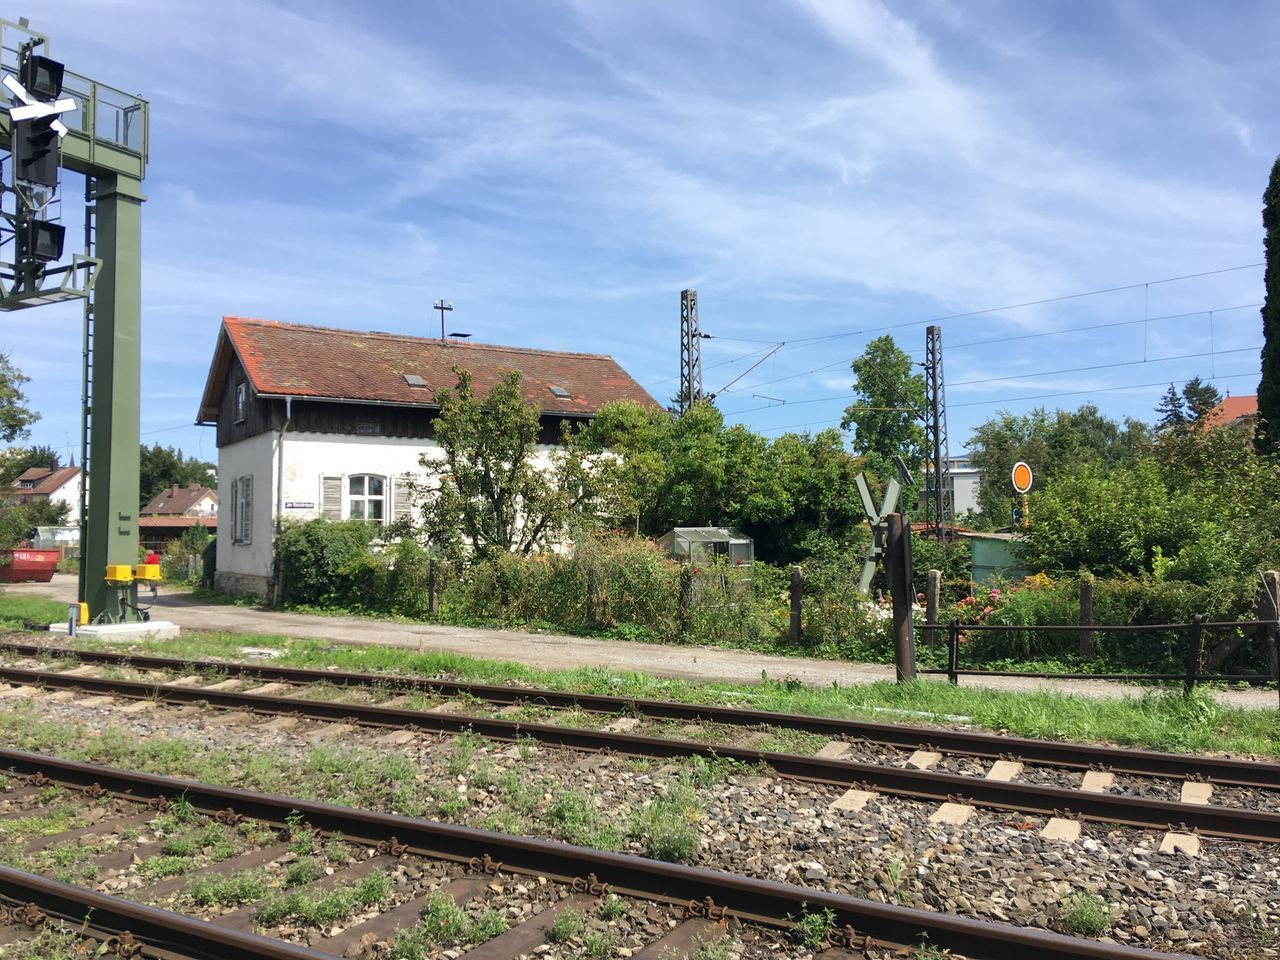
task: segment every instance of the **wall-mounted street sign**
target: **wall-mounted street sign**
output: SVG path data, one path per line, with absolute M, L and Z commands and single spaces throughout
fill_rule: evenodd
M 1020 494 L 1026 494 L 1031 489 L 1033 481 L 1033 474 L 1031 469 L 1027 463 L 1020 461 L 1013 466 L 1011 473 L 1012 484 L 1016 492 Z

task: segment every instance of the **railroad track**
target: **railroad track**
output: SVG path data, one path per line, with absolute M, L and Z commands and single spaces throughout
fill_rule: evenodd
M 68 922 L 92 954 L 168 958 L 279 960 L 322 960 L 338 956 L 385 956 L 391 942 L 416 936 L 448 907 L 463 914 L 451 936 L 464 939 L 464 930 L 485 927 L 465 956 L 473 960 L 502 960 L 535 954 L 556 957 L 604 955 L 583 951 L 584 928 L 609 915 L 643 939 L 628 946 L 635 960 L 686 958 L 732 929 L 746 960 L 813 954 L 822 960 L 878 960 L 951 956 L 982 960 L 1156 960 L 1176 955 L 958 917 L 705 869 L 405 817 L 229 788 L 12 750 L 0 750 L 0 769 L 9 771 L 8 787 L 0 796 L 0 821 L 28 858 L 79 848 L 98 868 L 94 878 L 134 875 L 166 846 L 146 833 L 163 819 L 170 830 L 218 828 L 248 839 L 197 871 L 126 888 L 120 897 L 11 867 L 0 867 L 0 948 L 38 935 L 39 924 L 51 916 Z M 224 909 L 192 910 L 190 895 L 203 881 L 271 875 L 289 884 L 298 844 L 333 843 L 338 836 L 344 849 L 334 870 L 300 874 L 290 897 L 311 904 L 381 877 L 411 878 L 320 923 L 282 923 L 278 897 L 223 904 Z M 803 949 L 785 939 L 798 918 L 823 914 L 826 941 Z M 62 804 L 64 829 L 23 836 L 17 824 L 38 822 L 56 802 Z M 451 944 L 437 939 L 422 956 L 439 956 Z M 578 933 L 562 937 L 566 918 L 577 924 Z M 542 908 L 511 912 L 516 900 Z M 642 915 L 658 922 L 637 925 L 628 918 Z M 516 922 L 476 919 L 511 916 Z
M 827 756 L 810 756 L 745 747 L 503 719 L 406 709 L 398 706 L 311 699 L 285 695 L 276 687 L 247 692 L 225 689 L 233 680 L 202 686 L 196 673 L 169 683 L 146 680 L 105 679 L 78 672 L 1 667 L 0 681 L 34 687 L 173 704 L 204 703 L 229 710 L 442 734 L 475 733 L 491 739 L 508 741 L 529 738 L 554 746 L 646 757 L 718 759 L 765 765 L 784 777 L 839 786 L 851 792 L 851 804 L 878 794 L 941 802 L 950 807 L 949 815 L 964 816 L 967 805 L 1049 817 L 1048 835 L 1068 839 L 1082 820 L 1169 831 L 1169 844 L 1192 844 L 1191 833 L 1257 842 L 1280 842 L 1280 812 L 1208 803 L 1217 776 L 1231 777 L 1231 783 L 1271 784 L 1277 764 L 1209 758 L 1205 768 L 1197 766 L 1201 758 L 1138 751 L 1150 766 L 1183 771 L 1182 797 L 1198 792 L 1198 803 L 1014 781 L 1022 762 L 1010 759 L 1006 749 L 985 776 L 965 776 L 912 766 L 901 767 L 855 760 L 860 743 L 852 739 L 832 741 L 845 752 L 829 750 Z M 724 713 L 828 725 L 829 730 L 884 726 L 716 708 L 695 708 Z M 98 653 L 112 665 L 158 669 L 193 668 L 189 662 Z M 261 680 L 302 684 L 294 669 L 246 666 L 237 678 Z M 965 733 L 965 744 L 980 741 L 1044 746 L 1041 742 Z M 1064 744 L 1051 744 L 1078 758 L 1107 749 Z M 312 683 L 332 679 L 329 671 L 303 671 Z M 1084 786 L 1097 786 L 1106 771 L 1087 771 Z M 957 736 L 951 731 L 918 730 L 923 737 Z M 942 755 L 923 748 L 920 752 L 935 762 Z M 24 648 L 49 654 L 49 648 Z M 222 673 L 233 665 L 216 664 Z
M 0 652 L 23 657 L 74 659 L 84 664 L 195 674 L 209 674 L 305 687 L 323 683 L 334 687 L 377 688 L 467 699 L 502 706 L 526 704 L 689 723 L 711 723 L 743 727 L 778 727 L 850 741 L 904 749 L 938 749 L 953 755 L 997 760 L 1013 757 L 1025 762 L 1081 771 L 1104 769 L 1117 774 L 1202 780 L 1222 785 L 1280 790 L 1280 763 L 1186 755 L 935 728 L 840 719 L 715 706 L 520 687 L 470 683 L 388 674 L 373 674 L 203 660 L 191 660 L 0 641 Z

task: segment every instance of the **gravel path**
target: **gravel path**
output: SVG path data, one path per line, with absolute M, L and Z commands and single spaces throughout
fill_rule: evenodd
M 423 648 L 484 658 L 508 660 L 546 669 L 570 669 L 594 665 L 661 676 L 703 681 L 757 682 L 763 672 L 774 678 L 790 677 L 810 686 L 853 685 L 894 679 L 893 666 L 774 656 L 719 648 L 670 646 L 547 634 L 415 623 L 403 624 L 358 618 L 318 616 L 198 602 L 188 594 L 162 588 L 152 616 L 174 622 L 184 629 L 271 634 L 355 644 Z M 1136 685 L 1097 681 L 984 678 L 963 678 L 962 684 L 1008 691 L 1050 690 L 1101 699 L 1116 699 L 1139 695 L 1144 688 Z M 48 584 L 29 583 L 6 586 L 7 592 L 37 595 L 68 602 L 75 600 L 76 577 L 60 573 Z M 1213 695 L 1223 704 L 1250 709 L 1276 708 L 1277 696 L 1273 690 L 1214 690 Z
M 1119 942 L 1233 960 L 1279 955 L 1271 939 L 1280 928 L 1280 848 L 1205 838 L 1200 857 L 1158 853 L 1160 834 L 1089 823 L 1079 843 L 1064 845 L 1038 837 L 1042 819 L 980 810 L 958 828 L 931 823 L 934 804 L 885 797 L 874 799 L 859 811 L 832 808 L 840 789 L 785 781 L 730 767 L 689 781 L 703 813 L 696 823 L 700 844 L 692 863 L 889 902 L 1024 925 L 1063 929 L 1063 904 L 1077 890 L 1097 892 L 1112 906 L 1114 922 L 1108 936 Z M 387 743 L 387 734 L 358 728 L 327 736 L 319 723 L 272 730 L 247 715 L 239 723 L 220 712 L 190 707 L 124 715 L 110 706 L 90 707 L 41 695 L 20 708 L 73 728 L 114 729 L 143 740 L 184 740 L 203 750 L 243 747 L 300 761 L 320 750 L 331 757 L 353 749 L 405 761 L 417 774 L 389 806 L 471 825 L 566 838 L 566 820 L 551 809 L 569 783 L 584 797 L 603 832 L 677 790 L 690 774 L 689 765 L 664 765 L 532 745 L 504 745 L 447 737 L 404 735 L 400 744 Z M 646 854 L 643 839 L 613 834 L 621 849 Z M 0 738 L 9 739 L 10 724 L 0 723 Z

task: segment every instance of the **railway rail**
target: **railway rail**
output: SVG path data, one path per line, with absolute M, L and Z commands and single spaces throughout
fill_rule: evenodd
M 996 760 L 1014 756 L 1027 762 L 1075 770 L 1103 769 L 1127 775 L 1202 779 L 1223 785 L 1280 790 L 1280 763 L 1191 755 L 1054 741 L 939 728 L 880 723 L 697 704 L 403 676 L 296 668 L 220 661 L 171 658 L 0 641 L 0 652 L 21 656 L 77 659 L 81 663 L 189 673 L 208 672 L 238 678 L 305 686 L 323 683 L 339 687 L 375 687 L 463 698 L 499 705 L 535 704 L 609 714 L 621 713 L 651 719 L 717 723 L 733 726 L 773 726 L 849 740 L 907 749 L 932 748 L 958 755 Z
M 217 708 L 448 735 L 471 732 L 496 740 L 513 741 L 528 737 L 544 744 L 593 751 L 608 751 L 641 757 L 724 759 L 768 767 L 783 777 L 921 800 L 962 801 L 991 809 L 1160 830 L 1194 831 L 1205 835 L 1256 842 L 1280 842 L 1280 813 L 1236 807 L 1183 802 L 962 775 L 858 761 L 844 757 L 811 756 L 626 733 L 405 709 L 381 705 L 341 702 L 144 681 L 99 678 L 64 672 L 2 667 L 0 680 L 28 686 L 179 704 L 204 703 Z
M 385 942 L 416 926 L 430 896 L 443 894 L 458 902 L 487 894 L 501 877 L 525 877 L 564 888 L 545 910 L 479 944 L 464 955 L 474 960 L 504 960 L 533 952 L 548 940 L 556 915 L 571 908 L 593 909 L 610 896 L 641 900 L 675 913 L 674 929 L 631 953 L 639 960 L 690 953 L 701 937 L 724 931 L 729 922 L 785 931 L 805 912 L 830 911 L 832 934 L 820 960 L 937 955 L 938 948 L 972 960 L 1010 960 L 1034 955 L 1042 960 L 1168 960 L 1173 954 L 1060 935 L 1036 929 L 979 921 L 711 870 L 295 798 L 276 796 L 13 750 L 0 750 L 0 769 L 9 771 L 11 789 L 4 797 L 35 803 L 53 786 L 74 795 L 81 806 L 116 804 L 112 816 L 89 827 L 41 837 L 35 842 L 43 848 L 115 830 L 182 805 L 225 824 L 247 819 L 281 830 L 304 828 L 370 848 L 366 864 L 388 864 L 414 858 L 446 867 L 430 894 L 410 890 L 396 907 L 369 917 L 358 915 L 320 935 L 309 947 L 249 932 L 256 907 L 248 906 L 202 920 L 7 867 L 0 868 L 0 898 L 12 905 L 2 915 L 11 925 L 58 916 L 99 937 L 116 956 L 211 959 L 232 956 L 263 960 L 326 960 L 364 942 L 364 931 Z M 258 848 L 207 869 L 225 872 L 250 864 L 261 868 L 283 852 L 278 836 L 262 839 Z M 145 889 L 130 891 L 130 897 L 149 898 Z

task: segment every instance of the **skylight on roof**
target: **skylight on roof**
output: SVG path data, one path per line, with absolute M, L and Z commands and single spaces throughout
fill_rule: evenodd
M 551 385 L 547 387 L 552 394 L 560 398 L 570 398 L 571 396 L 570 392 L 559 386 L 555 385 Z
M 405 374 L 404 377 L 405 382 L 411 387 L 426 387 L 426 382 L 420 375 L 414 374 Z

